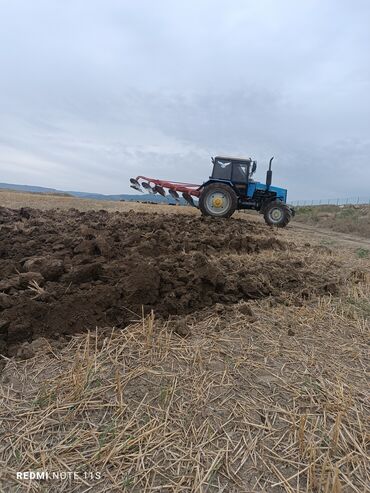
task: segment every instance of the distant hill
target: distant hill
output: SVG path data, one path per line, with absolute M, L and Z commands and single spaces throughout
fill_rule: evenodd
M 58 193 L 59 191 L 55 189 L 36 186 L 21 185 L 4 183 L 0 183 L 0 189 L 5 189 L 21 191 L 27 192 L 46 193 Z M 59 192 L 62 193 L 64 192 Z
M 127 201 L 141 201 L 145 202 L 147 201 L 159 203 L 175 203 L 174 199 L 170 197 L 163 197 L 159 195 L 145 194 L 126 194 L 108 195 L 95 193 L 72 191 L 67 191 L 44 187 L 36 186 L 23 185 L 4 183 L 0 183 L 0 189 L 4 189 L 20 191 L 32 193 L 59 194 L 66 194 L 80 198 L 83 198 L 95 200 L 105 200 L 118 201 L 122 200 Z M 181 202 L 184 203 L 184 202 L 181 198 Z

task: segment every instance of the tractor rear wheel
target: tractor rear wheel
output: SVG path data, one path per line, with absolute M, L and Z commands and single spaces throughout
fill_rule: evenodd
M 280 201 L 271 201 L 264 209 L 264 219 L 267 224 L 273 226 L 281 227 L 285 227 L 290 221 L 292 217 L 291 209 L 284 203 Z
M 228 185 L 220 183 L 211 183 L 205 187 L 201 193 L 199 200 L 199 207 L 203 215 L 215 217 L 226 218 L 230 217 L 234 213 L 238 206 L 238 198 L 234 190 Z

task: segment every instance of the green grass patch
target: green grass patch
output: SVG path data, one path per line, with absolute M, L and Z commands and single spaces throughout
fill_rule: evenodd
M 356 254 L 358 258 L 362 258 L 366 259 L 370 257 L 370 250 L 365 248 L 359 248 L 356 250 Z

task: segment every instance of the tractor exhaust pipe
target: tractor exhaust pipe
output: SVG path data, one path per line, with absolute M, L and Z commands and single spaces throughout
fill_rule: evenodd
M 274 157 L 271 157 L 270 161 L 269 162 L 269 168 L 266 175 L 266 183 L 267 191 L 271 185 L 272 181 L 272 171 L 271 167 Z

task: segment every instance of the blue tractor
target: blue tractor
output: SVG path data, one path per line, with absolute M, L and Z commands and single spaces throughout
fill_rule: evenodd
M 140 176 L 130 179 L 131 187 L 142 192 L 141 186 L 150 193 L 166 196 L 166 188 L 171 197 L 178 201 L 180 192 L 185 200 L 190 204 L 199 208 L 203 215 L 221 218 L 229 218 L 236 210 L 245 209 L 257 210 L 263 215 L 266 223 L 272 226 L 285 227 L 294 215 L 294 209 L 287 204 L 287 189 L 272 186 L 272 173 L 271 166 L 273 158 L 270 159 L 265 183 L 257 182 L 252 178 L 257 168 L 257 162 L 249 158 L 237 158 L 221 156 L 212 157 L 213 169 L 212 174 L 206 182 L 201 185 L 197 184 L 177 182 L 157 179 Z M 200 199 L 198 205 L 194 202 L 193 197 Z
M 272 178 L 271 166 L 273 158 L 270 159 L 265 183 L 254 181 L 253 176 L 257 168 L 257 162 L 249 158 L 238 158 L 223 156 L 212 157 L 213 168 L 212 175 L 199 189 L 199 208 L 204 215 L 218 217 L 230 217 L 238 209 L 250 209 L 259 211 L 264 217 L 266 223 L 273 226 L 285 227 L 289 222 L 295 213 L 293 208 L 287 204 L 287 189 L 271 186 Z

